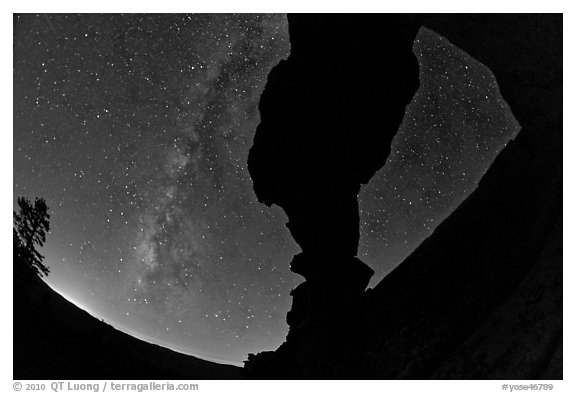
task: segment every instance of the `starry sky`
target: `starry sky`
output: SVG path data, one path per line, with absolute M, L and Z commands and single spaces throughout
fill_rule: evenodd
M 498 153 L 519 132 L 520 127 L 500 93 L 494 76 L 490 70 L 442 37 L 427 28 L 421 28 L 414 42 L 413 50 L 419 61 L 421 85 L 407 109 L 404 119 L 392 144 L 391 153 L 385 166 L 361 190 L 359 197 L 360 219 L 360 236 L 359 256 L 375 270 L 370 286 L 373 286 L 410 254 L 474 189 Z
M 50 234 L 42 251 L 52 271 L 46 281 L 61 294 L 113 326 L 144 339 L 207 359 L 238 364 L 248 353 L 275 349 L 283 340 L 288 329 L 284 318 L 291 305 L 290 291 L 301 279 L 289 270 L 289 262 L 299 249 L 284 225 L 288 219 L 280 208 L 258 204 L 245 163 L 259 119 L 257 104 L 270 69 L 290 52 L 286 17 L 282 15 L 221 14 L 101 15 L 28 15 L 14 16 L 13 131 L 14 173 L 13 196 L 45 197 L 52 213 Z M 421 87 L 408 109 L 386 166 L 360 191 L 361 228 L 360 257 L 377 271 L 372 286 L 402 261 L 475 186 L 496 155 L 520 129 L 501 97 L 491 72 L 432 31 L 421 29 L 413 48 L 420 62 Z

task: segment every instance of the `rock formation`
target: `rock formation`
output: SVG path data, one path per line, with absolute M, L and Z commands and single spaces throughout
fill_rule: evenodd
M 292 262 L 292 269 L 308 279 L 295 293 L 293 312 L 308 312 L 309 322 L 291 330 L 286 342 L 277 351 L 251 355 L 243 373 L 252 378 L 410 378 L 486 378 L 511 379 L 562 378 L 562 17 L 557 15 L 481 15 L 406 15 L 412 23 L 402 22 L 400 16 L 381 15 L 368 17 L 297 16 L 289 18 L 292 55 L 272 71 L 261 101 L 262 124 L 258 129 L 250 159 L 250 168 L 258 198 L 267 204 L 276 203 L 288 213 L 291 232 L 304 251 Z M 520 135 L 501 152 L 472 195 L 423 242 L 422 246 L 372 290 L 358 294 L 364 275 L 355 273 L 352 262 L 358 239 L 355 197 L 360 183 L 365 183 L 388 156 L 383 148 L 389 145 L 406 104 L 417 87 L 406 41 L 416 33 L 413 23 L 431 28 L 490 68 L 498 81 L 501 92 L 522 127 Z M 323 288 L 325 297 L 340 296 L 347 282 L 357 284 L 354 296 L 324 309 L 314 288 Z M 381 53 L 385 68 L 364 67 L 373 52 Z M 349 74 L 339 67 L 358 60 L 356 71 Z M 348 90 L 350 82 L 359 86 L 340 96 L 339 85 Z M 372 43 L 381 45 L 382 53 L 361 37 L 369 36 Z M 386 86 L 386 77 L 394 76 L 397 85 Z M 373 102 L 378 92 L 387 92 L 381 102 Z M 376 81 L 378 72 L 383 74 L 380 86 Z
M 288 229 L 303 251 L 291 262 L 291 270 L 303 276 L 307 280 L 292 292 L 293 306 L 287 319 L 290 326 L 295 327 L 317 314 L 333 309 L 363 293 L 373 273 L 372 269 L 356 258 L 359 239 L 359 218 L 357 196 L 360 189 L 386 161 L 392 140 L 402 120 L 407 105 L 419 86 L 417 60 L 412 52 L 412 44 L 419 26 L 395 15 L 367 16 L 333 15 L 329 17 L 318 15 L 288 15 L 291 52 L 289 58 L 280 62 L 271 72 L 260 102 L 261 123 L 258 127 L 249 156 L 248 165 L 258 200 L 268 205 L 275 204 L 283 208 L 289 218 Z

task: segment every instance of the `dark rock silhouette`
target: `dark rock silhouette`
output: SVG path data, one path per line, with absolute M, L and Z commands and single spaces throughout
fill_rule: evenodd
M 293 306 L 286 320 L 292 328 L 319 313 L 324 313 L 363 293 L 373 273 L 372 269 L 356 258 L 359 239 L 359 218 L 357 197 L 361 184 L 367 183 L 376 171 L 384 165 L 390 149 L 390 144 L 402 120 L 406 106 L 419 86 L 417 60 L 412 52 L 412 44 L 419 26 L 395 15 L 364 16 L 360 18 L 350 15 L 288 15 L 291 55 L 272 69 L 260 101 L 261 118 L 249 156 L 248 165 L 258 199 L 268 205 L 275 204 L 283 208 L 289 218 L 288 229 L 303 251 L 291 262 L 291 270 L 305 277 L 306 281 L 293 291 Z
M 438 32 L 494 71 L 501 92 L 522 127 L 521 134 L 502 151 L 480 183 L 478 188 L 415 252 L 372 290 L 341 302 L 338 309 L 327 307 L 323 313 L 313 311 L 316 296 L 296 288 L 293 312 L 305 311 L 314 318 L 292 330 L 286 341 L 278 350 L 250 356 L 243 373 L 251 378 L 360 378 L 364 379 L 481 378 L 513 379 L 562 378 L 562 15 L 476 15 L 407 15 L 409 20 Z M 391 96 L 387 106 L 373 105 L 367 94 L 339 96 L 337 86 L 347 85 L 352 75 L 334 72 L 346 58 L 353 62 L 358 54 L 367 55 L 362 29 L 343 30 L 352 25 L 386 26 L 396 32 L 378 37 L 390 59 L 405 53 L 387 41 L 411 36 L 413 24 L 402 24 L 400 16 L 338 17 L 316 15 L 312 17 L 290 16 L 291 57 L 273 70 L 261 100 L 262 123 L 256 136 L 249 166 L 259 200 L 283 206 L 290 220 L 290 230 L 304 251 L 293 261 L 292 269 L 306 277 L 305 285 L 313 287 L 314 274 L 325 275 L 323 280 L 350 276 L 353 283 L 361 284 L 349 262 L 357 244 L 357 217 L 353 211 L 358 184 L 366 182 L 379 165 L 384 163 L 396 120 L 376 125 L 374 114 L 388 115 L 387 108 L 400 108 L 416 86 L 409 73 L 392 74 L 389 68 L 381 71 L 404 81 L 405 95 Z M 326 298 L 343 291 L 349 282 L 344 279 L 326 287 Z M 369 69 L 356 76 L 358 85 L 371 84 L 375 70 Z M 330 82 L 313 89 L 315 76 L 325 73 L 332 76 Z M 309 84 L 298 82 L 305 77 L 294 71 L 300 65 L 309 71 Z M 346 99 L 359 101 L 346 107 L 337 103 Z M 330 104 L 336 113 L 348 109 L 349 113 L 328 115 Z M 319 36 L 336 43 L 322 45 Z M 299 88 L 302 101 L 293 98 Z M 337 255 L 347 256 L 336 264 Z
M 49 379 L 186 379 L 190 380 L 203 379 L 241 379 L 238 367 L 218 364 L 181 354 L 160 346 L 144 342 L 117 330 L 80 309 L 52 290 L 46 283 L 26 269 L 18 269 L 14 275 L 13 378 L 20 380 Z

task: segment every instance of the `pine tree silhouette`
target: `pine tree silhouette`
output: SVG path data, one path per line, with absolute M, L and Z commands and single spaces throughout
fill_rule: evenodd
M 44 256 L 39 253 L 36 247 L 42 247 L 46 240 L 46 234 L 50 231 L 49 221 L 50 215 L 44 198 L 36 198 L 34 204 L 24 197 L 18 197 L 19 213 L 13 212 L 13 236 L 14 258 L 14 273 L 16 274 L 26 268 L 30 270 L 39 277 L 46 276 L 50 273 L 50 268 L 43 263 Z

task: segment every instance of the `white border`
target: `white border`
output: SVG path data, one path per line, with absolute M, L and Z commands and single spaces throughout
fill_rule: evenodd
M 32 1 L 3 3 L 1 16 L 2 44 L 5 60 L 0 63 L 2 70 L 1 86 L 3 94 L 3 120 L 4 130 L 1 134 L 2 179 L 12 185 L 12 167 L 13 159 L 11 131 L 12 117 L 12 12 L 270 12 L 564 12 L 564 69 L 570 71 L 564 73 L 564 113 L 570 113 L 566 109 L 574 110 L 574 101 L 570 93 L 574 91 L 574 53 L 574 13 L 569 1 L 499 1 L 493 0 L 472 2 L 438 0 L 432 1 L 380 1 L 358 0 L 351 2 L 297 0 L 278 2 L 259 0 L 226 1 L 194 0 L 171 2 L 114 1 L 110 0 L 91 2 L 69 1 Z M 509 381 L 307 381 L 242 381 L 199 381 L 201 391 L 267 392 L 271 389 L 286 391 L 301 389 L 329 389 L 336 392 L 362 391 L 377 387 L 384 387 L 393 391 L 425 392 L 429 391 L 456 392 L 493 392 L 502 391 L 502 384 Z M 564 312 L 564 381 L 554 381 L 554 392 L 565 391 L 576 391 L 574 380 L 574 345 L 573 332 L 576 332 L 574 321 L 574 264 L 576 260 L 572 241 L 574 233 L 570 225 L 575 222 L 575 208 L 571 201 L 576 201 L 573 173 L 576 166 L 575 142 L 573 117 L 564 115 L 564 129 L 573 131 L 564 133 L 564 172 L 566 176 L 564 187 L 564 244 L 568 246 L 564 251 Z M 0 219 L 3 224 L 1 240 L 7 254 L 4 263 L 10 272 L 3 275 L 4 285 L 0 285 L 2 310 L 7 314 L 2 323 L 2 349 L 0 375 L 1 391 L 12 391 L 12 300 L 11 247 L 8 223 L 11 219 L 7 207 L 11 194 L 3 193 L 1 197 L 5 200 Z

